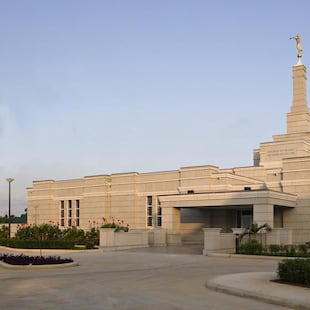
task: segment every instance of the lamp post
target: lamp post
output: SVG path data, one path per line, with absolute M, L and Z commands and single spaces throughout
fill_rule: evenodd
M 8 215 L 9 223 L 9 240 L 11 236 L 11 183 L 15 180 L 12 178 L 8 178 L 6 179 L 9 184 L 9 211 Z

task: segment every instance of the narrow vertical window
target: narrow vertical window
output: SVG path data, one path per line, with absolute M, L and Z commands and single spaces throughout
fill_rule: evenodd
M 148 205 L 152 205 L 152 196 L 147 196 L 147 203 Z
M 68 226 L 71 227 L 72 225 L 72 202 L 70 199 L 68 202 Z
M 65 216 L 65 211 L 64 202 L 62 199 L 61 203 L 60 222 L 61 227 L 64 227 L 64 223 L 65 219 L 64 220 Z
M 80 226 L 80 201 L 78 200 L 76 200 L 76 207 L 75 212 L 76 212 L 75 216 L 76 224 L 77 227 Z
M 157 227 L 161 227 L 162 225 L 162 209 L 160 205 L 160 202 L 159 205 L 157 207 Z
M 147 217 L 147 226 L 153 226 L 153 211 L 152 200 L 152 196 L 148 196 L 147 199 L 147 211 L 146 209 Z

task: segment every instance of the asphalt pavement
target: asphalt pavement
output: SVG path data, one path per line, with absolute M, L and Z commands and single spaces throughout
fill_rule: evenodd
M 117 309 L 123 310 L 158 309 L 164 310 L 181 309 L 209 309 L 224 310 L 241 309 L 256 310 L 265 308 L 269 310 L 292 309 L 310 309 L 309 288 L 305 288 L 282 284 L 271 281 L 276 278 L 277 260 L 233 257 L 210 257 L 201 255 L 200 249 L 186 248 L 154 248 L 115 252 L 103 252 L 99 250 L 80 252 L 61 252 L 62 257 L 72 257 L 78 266 L 59 269 L 45 269 L 35 270 L 27 268 L 23 270 L 13 270 L 0 267 L 0 288 L 1 308 L 8 309 Z M 49 255 L 53 253 L 43 251 L 42 255 Z M 2 247 L 1 252 L 10 252 Z

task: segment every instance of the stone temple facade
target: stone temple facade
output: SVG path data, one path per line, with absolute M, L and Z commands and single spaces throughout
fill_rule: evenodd
M 36 224 L 54 222 L 64 228 L 74 226 L 87 230 L 102 223 L 102 217 L 119 219 L 129 224 L 131 228 L 142 228 L 166 233 L 168 244 L 203 244 L 203 235 L 202 228 L 222 228 L 222 232 L 231 232 L 232 228 L 245 227 L 254 222 L 258 224 L 268 224 L 273 228 L 291 233 L 291 243 L 302 243 L 310 241 L 310 118 L 307 101 L 306 88 L 307 72 L 300 60 L 293 68 L 293 100 L 290 110 L 287 114 L 287 133 L 273 136 L 273 141 L 261 144 L 254 152 L 253 166 L 222 169 L 211 165 L 191 167 L 184 167 L 174 171 L 143 173 L 134 172 L 105 175 L 87 176 L 80 179 L 54 181 L 56 180 L 33 181 L 32 187 L 28 189 L 28 224 Z

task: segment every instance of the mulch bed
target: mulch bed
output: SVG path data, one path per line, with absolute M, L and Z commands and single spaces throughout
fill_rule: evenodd
M 276 280 L 271 280 L 271 282 L 275 282 L 276 283 L 288 285 L 301 287 L 306 288 L 310 288 L 310 285 L 307 285 L 296 283 L 285 281 L 278 279 L 274 279 Z
M 69 263 L 73 262 L 73 259 L 69 258 L 62 258 L 58 256 L 29 256 L 21 254 L 22 255 L 13 255 L 4 254 L 0 255 L 0 261 L 12 265 L 45 265 L 62 264 Z

